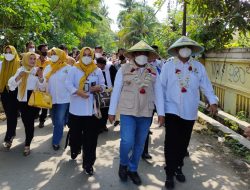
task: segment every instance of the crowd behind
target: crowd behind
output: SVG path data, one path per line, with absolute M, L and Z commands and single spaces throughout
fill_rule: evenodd
M 126 182 L 128 177 L 137 185 L 142 184 L 141 179 L 137 171 L 140 158 L 147 159 L 152 158 L 148 151 L 149 136 L 154 114 L 157 113 L 159 126 L 165 126 L 165 140 L 164 144 L 166 180 L 165 185 L 167 189 L 174 188 L 174 176 L 178 182 L 185 182 L 186 178 L 182 171 L 184 163 L 184 158 L 188 153 L 187 149 L 191 136 L 194 123 L 196 119 L 201 90 L 208 100 L 210 113 L 216 114 L 218 101 L 203 65 L 193 58 L 205 49 L 187 37 L 182 37 L 168 48 L 168 53 L 173 56 L 167 60 L 162 59 L 158 53 L 158 47 L 154 45 L 150 46 L 142 41 L 127 50 L 120 48 L 116 53 L 110 54 L 106 53 L 100 45 L 94 47 L 73 48 L 70 53 L 65 44 L 49 49 L 48 44 L 41 44 L 37 46 L 31 41 L 27 42 L 24 53 L 17 52 L 14 46 L 8 45 L 3 50 L 4 59 L 0 64 L 0 91 L 1 99 L 7 120 L 7 127 L 3 145 L 5 149 L 10 150 L 16 134 L 17 121 L 20 114 L 25 130 L 25 139 L 23 155 L 28 156 L 31 152 L 30 146 L 34 136 L 35 120 L 39 120 L 38 128 L 44 128 L 46 119 L 51 118 L 53 126 L 52 147 L 57 152 L 61 147 L 64 127 L 69 126 L 69 143 L 72 160 L 76 158 L 82 152 L 82 166 L 86 174 L 94 175 L 94 165 L 96 158 L 96 149 L 99 134 L 108 130 L 107 125 L 108 120 L 115 126 L 120 125 L 120 164 L 118 173 L 121 180 Z M 29 106 L 29 100 L 34 90 L 48 92 L 52 98 L 52 109 Z M 111 93 L 110 104 L 98 108 L 96 94 Z M 247 129 L 245 134 L 250 135 Z

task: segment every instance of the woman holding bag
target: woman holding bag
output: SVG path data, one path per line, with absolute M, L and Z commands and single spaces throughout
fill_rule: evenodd
M 18 91 L 17 98 L 19 102 L 19 108 L 21 113 L 21 117 L 25 128 L 25 132 L 26 138 L 25 142 L 24 153 L 23 151 L 24 156 L 28 156 L 30 153 L 30 145 L 32 140 L 34 136 L 34 122 L 37 110 L 36 111 L 37 108 L 29 106 L 28 103 L 31 94 L 33 90 L 37 89 L 43 91 L 45 91 L 46 87 L 46 83 L 42 75 L 42 71 L 39 68 L 35 67 L 36 59 L 36 54 L 31 52 L 27 52 L 29 53 L 24 53 L 22 61 L 23 66 L 19 68 L 14 76 L 9 79 L 8 83 L 9 89 L 14 92 L 17 87 Z
M 68 115 L 69 101 L 70 95 L 67 89 L 66 88 L 65 81 L 67 77 L 69 71 L 71 67 L 70 65 L 66 64 L 66 54 L 63 50 L 56 48 L 52 48 L 50 51 L 51 57 L 50 59 L 52 63 L 45 68 L 44 72 L 44 76 L 46 79 L 48 83 L 48 90 L 52 97 L 52 112 L 51 112 L 53 127 L 54 125 L 53 133 L 52 146 L 55 151 L 59 150 L 60 146 L 60 142 L 62 138 L 63 134 L 63 128 L 66 124 L 68 119 Z
M 9 88 L 7 84 L 9 79 L 15 74 L 17 70 L 20 66 L 20 60 L 16 50 L 15 47 L 9 45 L 4 48 L 4 58 L 2 63 L 0 60 L 0 90 L 1 100 L 3 107 L 7 120 L 7 128 L 4 140 L 4 147 L 9 150 L 11 148 L 13 139 L 15 137 L 17 122 L 18 107 L 17 94 L 17 90 L 11 91 L 9 91 Z
M 99 122 L 95 115 L 97 110 L 94 110 L 94 100 L 93 93 L 102 91 L 105 85 L 104 82 L 104 78 L 101 69 L 98 68 L 94 62 L 94 54 L 92 49 L 88 47 L 84 47 L 80 52 L 80 56 L 79 63 L 72 67 L 69 73 L 68 77 L 66 81 L 66 86 L 70 93 L 69 121 L 70 133 L 71 159 L 76 159 L 82 144 L 83 166 L 85 173 L 89 175 L 93 175 L 93 167 L 96 157 L 96 152 L 97 142 L 99 130 Z

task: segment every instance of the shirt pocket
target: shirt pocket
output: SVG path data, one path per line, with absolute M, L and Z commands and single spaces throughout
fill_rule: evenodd
M 190 76 L 189 86 L 192 90 L 196 90 L 199 89 L 199 85 L 200 81 L 199 77 L 197 73 L 191 73 Z
M 135 92 L 129 91 L 124 91 L 121 93 L 120 104 L 120 108 L 126 108 L 130 109 L 134 108 L 135 104 Z

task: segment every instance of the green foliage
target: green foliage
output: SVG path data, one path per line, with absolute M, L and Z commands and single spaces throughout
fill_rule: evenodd
M 229 136 L 226 136 L 226 139 L 225 144 L 230 147 L 230 148 L 233 152 L 235 155 L 243 157 L 249 164 L 250 162 L 250 153 L 249 149 L 244 146 L 243 145 L 239 143 L 240 142 L 234 139 Z
M 225 118 L 224 121 L 225 125 L 234 131 L 238 133 L 240 132 L 240 130 L 239 126 L 235 121 Z
M 240 111 L 236 114 L 236 118 L 238 118 L 238 119 L 243 121 L 250 122 L 250 117 L 249 119 L 248 115 L 246 111 Z
M 207 50 L 212 49 L 223 49 L 226 45 L 228 46 L 234 40 L 234 36 L 239 32 L 245 37 L 250 30 L 250 4 L 248 1 L 236 0 L 190 0 L 189 11 L 190 9 L 191 13 L 197 14 L 197 18 L 204 23 L 197 25 L 197 31 L 191 35 L 194 39 L 203 44 Z M 249 44 L 249 37 L 247 42 Z
M 0 24 L 0 46 L 2 49 L 4 45 L 10 44 L 15 46 L 19 52 L 23 52 L 25 43 L 30 40 L 32 40 L 37 44 L 44 43 L 48 43 L 50 47 L 57 46 L 63 43 L 67 45 L 69 49 L 75 46 L 81 47 L 87 45 L 93 47 L 99 43 L 105 47 L 111 49 L 111 45 L 107 45 L 103 38 L 107 37 L 107 40 L 114 41 L 115 36 L 110 29 L 110 19 L 107 18 L 107 7 L 99 0 L 21 0 L 23 1 L 15 0 L 0 0 L 0 18 L 2 18 Z M 96 39 L 91 43 L 87 43 L 89 38 Z M 98 33 L 102 33 L 102 35 L 98 35 Z M 116 45 L 112 43 L 112 47 Z

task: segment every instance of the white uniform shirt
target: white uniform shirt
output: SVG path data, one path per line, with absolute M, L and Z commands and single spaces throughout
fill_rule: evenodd
M 21 100 L 19 97 L 19 88 L 18 88 L 18 92 L 17 99 L 21 102 L 27 102 L 27 91 L 29 90 L 33 90 L 37 89 L 41 91 L 45 91 L 46 89 L 46 81 L 44 78 L 43 83 L 40 83 L 38 77 L 34 75 L 37 73 L 37 67 L 33 67 L 31 70 L 31 72 L 28 77 L 27 80 L 26 90 L 23 98 Z M 19 74 L 22 71 L 26 71 L 26 70 L 23 66 L 19 68 L 14 76 L 11 77 L 8 82 L 9 90 L 14 91 L 19 85 L 21 83 L 22 79 L 16 82 L 16 78 Z
M 93 98 L 93 93 L 89 92 L 86 92 L 89 94 L 89 98 L 86 99 L 79 96 L 76 93 L 79 87 L 79 82 L 82 77 L 84 74 L 84 72 L 77 68 L 78 67 L 73 66 L 70 71 L 68 75 L 68 77 L 66 81 L 66 87 L 69 91 L 71 95 L 70 98 L 70 103 L 69 112 L 74 115 L 81 116 L 91 116 L 95 113 L 93 107 L 94 103 Z M 103 89 L 105 86 L 105 82 L 101 69 L 97 68 L 88 77 L 85 83 L 90 89 L 91 83 L 95 83 L 97 85 L 101 85 Z
M 116 75 L 114 87 L 112 92 L 110 105 L 109 110 L 109 115 L 116 115 L 117 107 L 119 102 L 120 96 L 122 90 L 123 82 L 123 78 L 122 69 L 119 69 Z M 164 113 L 164 105 L 163 92 L 162 87 L 160 83 L 160 79 L 158 74 L 157 72 L 156 80 L 154 86 L 154 90 L 155 98 L 154 102 L 156 106 L 157 114 L 162 116 L 166 115 Z M 144 68 L 141 68 L 141 72 L 142 72 Z
M 70 94 L 66 87 L 66 86 L 65 82 L 69 72 L 70 68 L 71 70 L 71 65 L 67 65 L 56 72 L 52 75 L 51 76 L 48 81 L 48 90 L 52 97 L 52 103 L 55 104 L 60 104 L 69 103 L 70 99 Z M 49 64 L 45 69 L 43 74 L 45 78 L 45 76 L 51 71 L 51 67 Z
M 112 88 L 112 84 L 110 72 L 110 68 L 112 65 L 112 63 L 108 62 L 105 66 L 104 70 L 101 71 L 104 72 L 105 72 L 106 81 L 107 85 L 107 88 Z
M 170 60 L 163 65 L 160 76 L 162 86 L 164 90 L 164 101 L 165 113 L 170 113 L 175 114 L 186 120 L 195 120 L 197 117 L 198 108 L 200 99 L 200 89 L 207 98 L 210 104 L 217 104 L 217 98 L 214 93 L 211 83 L 206 73 L 205 67 L 199 62 L 195 60 L 191 59 L 186 63 L 184 65 L 179 59 L 175 58 Z M 186 86 L 187 92 L 181 92 L 180 80 L 180 76 L 182 76 L 181 78 L 185 80 L 189 75 L 189 81 L 187 87 Z M 177 71 L 181 72 L 181 75 L 178 77 Z M 192 71 L 189 70 L 190 66 L 192 67 Z

